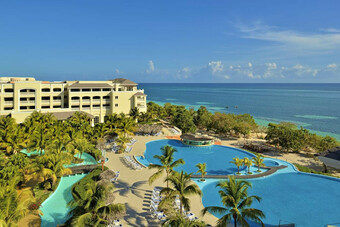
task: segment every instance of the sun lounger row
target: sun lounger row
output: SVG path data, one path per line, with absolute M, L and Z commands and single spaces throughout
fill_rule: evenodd
M 134 169 L 135 169 L 139 170 L 143 168 L 140 164 L 135 161 L 131 156 L 124 156 L 124 158 L 123 156 L 124 160 L 126 163 L 128 165 Z
M 130 142 L 131 143 L 126 144 L 129 146 L 135 145 L 134 144 L 136 141 L 137 143 L 137 140 L 133 138 L 132 138 Z
M 166 215 L 162 211 L 158 211 L 158 206 L 162 198 L 160 194 L 160 189 L 156 188 L 154 188 L 151 199 L 150 208 L 151 216 L 160 220 L 164 220 L 166 219 Z
M 120 174 L 120 172 L 118 171 L 115 172 L 115 177 L 110 180 L 112 183 L 115 183 L 117 180 Z
M 121 227 L 124 225 L 120 224 L 120 220 L 119 219 L 115 219 L 117 220 L 112 221 L 112 223 L 107 226 L 110 227 Z

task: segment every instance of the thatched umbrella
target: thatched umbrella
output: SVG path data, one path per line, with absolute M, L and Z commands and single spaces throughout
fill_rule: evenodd
M 114 171 L 107 169 L 109 170 L 106 170 L 99 175 L 99 177 L 102 181 L 104 179 L 106 180 L 110 180 L 116 176 L 116 173 Z
M 108 205 L 113 203 L 115 199 L 115 197 L 112 192 L 109 192 L 106 196 L 105 201 L 105 205 Z

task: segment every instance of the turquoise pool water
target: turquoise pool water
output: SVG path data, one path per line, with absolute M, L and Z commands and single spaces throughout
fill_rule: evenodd
M 40 152 L 36 150 L 34 151 L 28 152 L 27 149 L 22 149 L 20 152 L 27 155 L 29 157 L 32 155 L 40 155 Z M 44 154 L 45 153 L 43 149 L 42 154 Z
M 267 218 L 263 219 L 266 226 L 272 226 L 282 224 L 294 223 L 298 226 L 305 227 L 324 226 L 327 224 L 340 223 L 340 179 L 312 174 L 302 173 L 296 170 L 292 164 L 279 160 L 266 157 L 264 163 L 269 166 L 287 165 L 287 168 L 279 170 L 274 174 L 269 176 L 249 180 L 253 186 L 249 190 L 249 195 L 257 195 L 263 198 L 261 203 L 254 202 L 253 207 L 260 209 L 264 212 Z M 161 153 L 160 148 L 167 144 L 175 147 L 179 151 L 175 154 L 175 158 L 183 158 L 187 164 L 178 169 L 190 172 L 196 172 L 195 165 L 200 162 L 207 162 L 208 174 L 218 174 L 233 173 L 237 170 L 228 162 L 235 156 L 241 157 L 254 157 L 251 153 L 238 149 L 221 146 L 201 147 L 189 147 L 182 145 L 179 141 L 167 140 L 159 140 L 147 143 L 146 150 L 144 155 L 148 162 L 156 162 L 152 155 Z M 199 182 L 196 178 L 195 181 L 203 191 L 203 196 L 202 201 L 204 206 L 222 206 L 216 185 L 219 179 L 208 179 L 204 182 Z M 251 223 L 251 227 L 260 226 L 255 223 Z M 253 170 L 257 169 L 253 167 Z
M 156 155 L 161 153 L 160 148 L 166 145 L 170 145 L 177 149 L 178 152 L 175 152 L 174 157 L 176 159 L 184 158 L 185 165 L 179 167 L 175 170 L 179 171 L 183 170 L 189 173 L 198 171 L 197 170 L 196 164 L 204 162 L 207 163 L 207 173 L 211 175 L 218 175 L 233 174 L 238 171 L 234 164 L 231 164 L 232 158 L 237 157 L 242 158 L 246 157 L 251 158 L 256 155 L 237 149 L 229 147 L 217 145 L 208 146 L 204 147 L 197 147 L 184 145 L 181 141 L 175 140 L 168 140 L 158 140 L 146 143 L 146 150 L 144 154 L 145 159 L 150 163 L 155 163 L 159 164 L 159 161 L 152 156 Z M 243 166 L 242 170 L 246 169 Z
M 69 219 L 68 212 L 71 210 L 67 207 L 67 203 L 73 199 L 71 192 L 73 183 L 74 184 L 87 175 L 85 174 L 80 174 L 78 175 L 74 175 L 61 178 L 59 185 L 55 192 L 46 200 L 42 204 L 40 209 L 44 213 L 41 217 L 41 227 L 53 227 L 58 225 L 63 224 Z
M 44 213 L 41 217 L 41 227 L 49 227 L 56 226 L 59 224 L 63 224 L 69 219 L 68 212 L 71 210 L 67 206 L 68 202 L 69 202 L 73 199 L 71 191 L 72 189 L 72 185 L 76 183 L 87 175 L 85 174 L 74 175 L 70 176 L 62 177 L 56 190 L 49 198 L 42 203 L 40 210 Z M 88 153 L 82 153 L 81 157 L 84 161 L 78 164 L 72 164 L 64 167 L 70 167 L 82 165 L 98 164 L 96 160 Z M 79 159 L 80 156 L 76 155 Z

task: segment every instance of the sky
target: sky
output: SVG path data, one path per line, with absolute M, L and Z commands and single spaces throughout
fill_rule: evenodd
M 210 0 L 172 1 L 110 0 L 91 1 L 83 0 L 32 0 L 28 1 L 0 0 L 0 76 L 29 76 L 41 80 L 61 81 L 66 80 L 108 80 L 113 78 L 122 77 L 138 82 L 179 83 L 340 83 L 340 0 L 276 0 L 246 1 Z

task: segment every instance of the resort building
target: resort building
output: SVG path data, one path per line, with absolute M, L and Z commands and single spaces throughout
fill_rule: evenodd
M 55 115 L 57 119 L 62 120 L 66 119 L 71 116 L 74 112 L 80 111 L 89 114 L 93 119 L 93 123 L 103 122 L 105 116 L 115 113 L 123 113 L 128 114 L 132 108 L 137 107 L 140 112 L 146 112 L 146 95 L 143 90 L 138 90 L 136 83 L 129 80 L 121 78 L 105 81 L 67 81 L 59 82 L 37 81 L 33 77 L 27 78 L 19 77 L 0 77 L 0 115 L 9 115 L 14 118 L 20 123 L 35 110 Z

